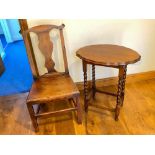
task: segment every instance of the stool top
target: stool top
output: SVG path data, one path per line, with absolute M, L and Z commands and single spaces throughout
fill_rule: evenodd
M 121 46 L 109 44 L 101 44 L 97 45 L 92 45 L 83 47 L 79 49 L 76 53 L 77 56 L 83 60 L 89 63 L 99 65 L 108 66 L 112 66 L 116 67 L 122 65 L 126 65 L 130 64 L 135 63 L 141 59 L 141 56 L 135 51 L 129 48 Z

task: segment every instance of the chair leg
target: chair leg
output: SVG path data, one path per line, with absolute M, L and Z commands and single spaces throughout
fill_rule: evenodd
M 79 96 L 76 97 L 77 113 L 77 120 L 78 124 L 82 124 L 82 113 L 81 106 L 79 100 Z
M 39 131 L 38 127 L 37 118 L 35 117 L 35 113 L 33 107 L 33 105 L 32 105 L 28 103 L 27 102 L 27 107 L 29 112 L 32 123 L 36 133 L 37 132 Z

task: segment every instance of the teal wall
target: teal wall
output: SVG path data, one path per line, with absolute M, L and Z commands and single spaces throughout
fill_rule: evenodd
M 20 33 L 19 34 L 20 28 L 19 24 L 18 19 L 0 19 L 0 34 L 4 34 L 5 38 L 7 43 L 11 43 L 15 41 L 22 40 L 22 37 Z M 5 52 L 2 45 L 1 40 L 0 41 L 0 55 L 2 58 L 3 60 L 5 56 Z
M 12 40 L 13 41 L 22 40 L 22 37 L 20 33 L 19 34 L 20 28 L 19 24 L 18 19 L 7 19 L 7 22 L 9 29 Z
M 10 43 L 15 41 L 22 40 L 22 37 L 20 33 L 19 34 L 20 28 L 19 24 L 18 19 L 1 19 L 0 22 L 1 27 L 5 36 L 7 43 Z
M 3 60 L 5 56 L 5 53 L 0 39 L 0 55 L 2 59 Z
M 0 34 L 3 34 L 3 32 L 1 24 L 0 25 Z

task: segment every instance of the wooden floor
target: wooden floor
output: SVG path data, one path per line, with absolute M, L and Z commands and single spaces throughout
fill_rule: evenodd
M 124 104 L 124 106 L 121 111 L 118 123 L 114 119 L 114 112 L 107 110 L 103 107 L 115 108 L 115 97 L 113 97 L 97 93 L 96 96 L 96 100 L 92 104 L 87 115 L 83 111 L 83 124 L 79 126 L 76 122 L 76 116 L 73 112 L 63 116 L 54 117 L 47 119 L 39 119 L 39 127 L 40 131 L 37 133 L 33 132 L 33 128 L 30 119 L 26 106 L 25 101 L 28 93 L 11 96 L 5 97 L 0 97 L 0 134 L 62 134 L 67 134 L 71 135 L 78 134 L 155 134 L 155 79 L 127 84 L 126 85 L 126 94 Z M 45 111 L 49 109 L 57 109 L 62 108 L 65 106 L 69 106 L 69 103 L 65 103 L 63 104 L 59 103 L 55 103 L 47 106 L 43 106 L 41 110 Z M 107 90 L 116 91 L 116 86 L 109 86 L 103 88 Z M 81 94 L 81 102 L 83 106 L 83 97 Z M 96 105 L 100 106 L 102 108 L 95 108 Z

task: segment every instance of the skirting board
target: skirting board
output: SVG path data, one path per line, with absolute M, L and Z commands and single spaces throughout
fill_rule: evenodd
M 132 74 L 127 75 L 126 82 L 127 83 L 137 82 L 140 81 L 144 80 L 155 79 L 155 71 L 147 71 L 149 72 L 144 72 Z M 96 86 L 102 87 L 105 86 L 116 85 L 118 82 L 118 77 L 108 77 L 110 78 L 98 79 L 96 81 Z M 83 82 L 77 82 L 76 84 L 79 90 L 83 90 Z M 91 81 L 88 81 L 88 88 L 92 87 L 91 86 Z

